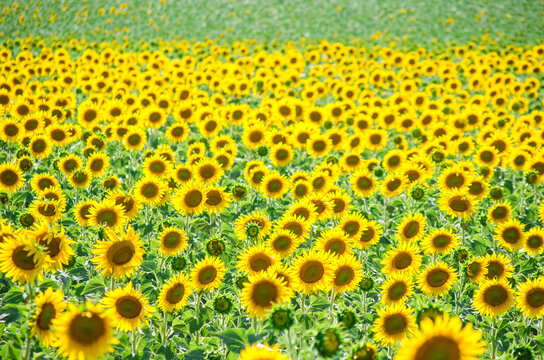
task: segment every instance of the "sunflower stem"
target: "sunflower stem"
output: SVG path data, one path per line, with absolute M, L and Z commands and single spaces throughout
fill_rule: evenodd
M 332 316 L 334 305 L 334 300 L 335 294 L 334 287 L 331 291 L 330 298 L 329 316 L 329 320 L 332 322 L 334 322 L 333 320 L 333 316 Z
M 494 318 L 492 319 L 491 330 L 491 359 L 496 359 L 496 352 L 497 342 L 496 337 L 497 333 L 496 324 L 496 318 Z
M 31 359 L 32 349 L 32 340 L 31 327 L 29 327 L 27 341 L 25 351 L 25 355 L 24 359 L 26 360 L 30 360 Z M 28 294 L 29 306 L 30 308 L 33 304 L 34 292 L 31 282 L 27 283 Z
M 167 321 L 167 312 L 164 312 L 163 324 L 162 331 L 162 341 L 165 345 L 166 343 L 166 339 Z
M 137 344 L 136 339 L 137 341 L 137 334 L 135 329 L 132 333 L 132 345 L 131 343 L 132 354 L 133 358 L 136 354 L 137 350 Z

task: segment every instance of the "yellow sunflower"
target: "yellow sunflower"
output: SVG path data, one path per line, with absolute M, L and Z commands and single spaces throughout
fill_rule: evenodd
M 269 254 L 269 250 L 265 243 L 261 243 L 256 245 L 251 246 L 243 250 L 239 256 L 239 260 L 236 266 L 239 271 L 248 273 L 252 275 L 265 271 L 276 263 L 276 259 Z
M 4 242 L 0 243 L 0 271 L 15 282 L 22 284 L 29 282 L 33 282 L 36 277 L 41 277 L 41 272 L 44 261 L 44 255 L 35 247 L 35 243 L 29 238 L 22 236 L 16 236 L 14 237 L 4 238 Z
M 90 207 L 89 211 L 88 220 L 88 225 L 97 227 L 104 226 L 107 228 L 116 229 L 114 230 L 121 229 L 128 219 L 127 218 L 124 210 L 122 205 L 119 205 L 114 202 L 110 200 L 106 200 L 99 203 L 94 206 Z
M 402 220 L 397 229 L 397 236 L 401 242 L 410 241 L 416 242 L 424 236 L 426 224 L 426 217 L 419 213 L 411 213 L 404 216 Z
M 35 301 L 37 308 L 30 323 L 32 335 L 36 335 L 44 347 L 48 347 L 52 345 L 57 338 L 57 334 L 52 327 L 52 322 L 61 315 L 68 305 L 64 300 L 64 293 L 59 289 L 55 291 L 50 287 L 43 291 L 39 292 L 35 299 Z
M 352 242 L 342 229 L 335 228 L 333 229 L 328 229 L 324 230 L 316 240 L 315 248 L 320 251 L 325 252 L 335 257 L 347 255 L 352 253 Z
M 158 177 L 154 176 L 144 176 L 135 184 L 134 189 L 135 198 L 139 201 L 144 204 L 153 205 L 159 205 L 159 204 L 168 190 L 168 185 Z
M 527 253 L 531 255 L 538 255 L 542 253 L 544 249 L 544 230 L 540 227 L 536 227 L 531 229 L 526 233 L 524 245 L 523 246 Z
M 387 306 L 396 304 L 401 303 L 405 303 L 408 299 L 413 293 L 414 284 L 411 275 L 404 273 L 398 273 L 392 273 L 388 278 L 381 286 L 382 300 Z
M 272 309 L 276 305 L 288 301 L 292 295 L 292 291 L 286 284 L 277 277 L 275 273 L 267 272 L 261 272 L 249 276 L 249 281 L 244 284 L 241 296 L 241 303 L 246 309 L 250 317 L 264 318 L 268 310 Z
M 186 305 L 188 297 L 190 296 L 193 291 L 190 279 L 187 275 L 180 273 L 172 276 L 162 287 L 159 295 L 158 304 L 159 308 L 164 312 L 171 312 L 181 310 Z
M 490 280 L 493 279 L 506 279 L 512 277 L 512 273 L 514 269 L 514 267 L 506 255 L 499 253 L 493 254 L 487 254 L 483 259 L 485 271 L 484 275 L 486 279 Z
M 361 233 L 359 237 L 355 238 L 353 242 L 353 246 L 359 249 L 366 249 L 375 244 L 378 243 L 383 233 L 383 228 L 381 224 L 374 220 L 365 220 L 364 226 L 365 230 Z
M 544 277 L 538 277 L 538 278 L 527 281 L 518 285 L 518 290 L 516 298 L 517 306 L 526 316 L 534 318 L 541 318 L 544 314 Z
M 523 224 L 519 220 L 515 219 L 511 219 L 500 224 L 495 228 L 495 232 L 494 239 L 498 244 L 501 247 L 509 251 L 516 251 L 520 249 L 524 242 L 525 238 L 525 234 L 523 230 Z
M 268 344 L 256 343 L 258 344 L 249 345 L 240 352 L 239 360 L 290 360 L 289 357 L 282 354 L 279 349 L 279 345 L 269 346 Z
M 148 325 L 148 318 L 155 310 L 154 306 L 150 306 L 148 301 L 140 290 L 135 290 L 132 285 L 131 281 L 124 287 L 108 291 L 102 299 L 102 303 L 105 309 L 104 313 L 111 321 L 114 327 L 123 332 L 131 332 L 139 329 L 144 325 Z
M 350 240 L 359 239 L 367 228 L 366 229 L 367 220 L 359 213 L 353 212 L 342 217 L 339 224 L 338 223 L 338 228 L 342 230 Z
M 419 254 L 420 250 L 416 243 L 407 242 L 399 244 L 399 246 L 390 250 L 386 253 L 382 264 L 384 267 L 383 271 L 388 274 L 399 272 L 409 274 L 413 274 L 418 271 L 422 261 L 422 256 Z
M 403 304 L 397 304 L 378 310 L 378 317 L 373 324 L 374 340 L 383 344 L 393 344 L 400 342 L 409 337 L 417 328 L 416 322 L 412 314 L 412 309 L 407 307 Z
M 447 254 L 459 247 L 459 236 L 453 233 L 452 229 L 433 229 L 422 241 L 422 247 L 426 255 L 439 254 L 443 255 Z
M 22 172 L 16 164 L 4 162 L 5 163 L 0 164 L 0 191 L 4 191 L 10 193 L 16 192 L 18 190 L 25 184 L 25 179 Z
M 280 258 L 284 258 L 292 254 L 302 241 L 300 237 L 295 236 L 290 230 L 281 230 L 281 229 L 273 232 L 269 237 L 267 241 L 267 248 L 271 251 L 273 256 Z
M 195 216 L 200 214 L 204 210 L 206 198 L 208 190 L 203 183 L 196 180 L 190 180 L 182 185 L 181 189 L 178 189 L 172 199 L 173 206 L 182 214 Z
M 26 231 L 25 236 L 29 237 L 34 242 L 42 247 L 45 256 L 44 269 L 55 273 L 56 271 L 69 263 L 70 259 L 74 254 L 74 250 L 70 246 L 76 242 L 66 236 L 64 227 L 61 225 L 52 226 L 45 222 L 36 222 L 32 229 Z
M 283 175 L 276 171 L 271 171 L 263 177 L 260 186 L 260 191 L 267 197 L 274 199 L 281 198 L 289 190 L 288 186 L 288 182 L 287 178 Z
M 183 229 L 169 226 L 163 229 L 159 236 L 159 241 L 160 245 L 159 249 L 159 253 L 169 256 L 180 254 L 188 245 L 188 238 Z
M 362 265 L 354 255 L 346 254 L 335 259 L 333 267 L 334 272 L 333 281 L 334 291 L 337 293 L 349 292 L 354 290 L 362 279 L 363 275 Z
M 364 198 L 372 196 L 377 190 L 379 185 L 377 180 L 368 170 L 364 169 L 360 169 L 353 173 L 350 179 L 352 189 L 356 196 Z
M 480 285 L 479 289 L 475 291 L 473 303 L 473 307 L 481 314 L 493 317 L 502 315 L 510 309 L 514 303 L 513 292 L 507 280 L 501 279 L 502 280 L 496 279 L 486 281 Z
M 198 291 L 210 291 L 216 289 L 221 283 L 224 277 L 226 269 L 224 262 L 220 258 L 207 255 L 204 259 L 202 259 L 195 264 L 193 269 L 191 272 L 191 279 L 193 287 Z
M 320 290 L 329 291 L 331 288 L 334 277 L 334 265 L 332 256 L 327 253 L 314 250 L 306 251 L 294 259 L 291 266 L 291 270 L 293 274 L 293 289 L 297 291 L 302 292 L 308 295 Z
M 474 201 L 471 195 L 467 194 L 457 189 L 450 191 L 443 191 L 440 196 L 438 202 L 440 210 L 453 217 L 460 217 L 464 219 L 470 218 L 474 210 Z
M 423 293 L 427 295 L 440 296 L 444 295 L 454 284 L 458 277 L 457 272 L 444 262 L 439 262 L 439 263 L 427 266 L 418 276 L 418 284 Z

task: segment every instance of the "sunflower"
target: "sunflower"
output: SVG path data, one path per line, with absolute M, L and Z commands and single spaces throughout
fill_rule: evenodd
M 138 127 L 132 127 L 125 135 L 123 139 L 123 144 L 126 149 L 130 151 L 135 151 L 140 150 L 146 145 L 147 139 L 146 131 Z
M 473 303 L 473 307 L 481 314 L 493 317 L 502 315 L 511 308 L 514 303 L 513 292 L 507 280 L 501 279 L 502 280 L 496 279 L 486 281 L 480 285 L 479 289 L 475 291 Z
M 453 166 L 444 170 L 443 170 L 437 181 L 438 181 L 439 188 L 444 190 L 449 191 L 456 189 L 462 191 L 466 191 L 473 180 L 470 174 L 465 171 L 459 166 Z
M 317 216 L 317 209 L 315 205 L 308 199 L 300 199 L 290 206 L 290 207 L 285 214 L 285 216 L 296 216 L 301 217 L 310 224 L 314 223 Z
M 239 360 L 290 360 L 290 358 L 284 355 L 280 352 L 278 344 L 271 346 L 267 344 L 257 343 L 258 344 L 249 345 L 244 348 L 240 353 Z
M 384 267 L 383 271 L 387 274 L 398 272 L 409 274 L 413 274 L 417 272 L 421 266 L 422 256 L 419 254 L 420 250 L 416 243 L 407 242 L 405 243 L 400 243 L 398 247 L 390 250 L 386 253 L 382 264 Z
M 111 320 L 103 313 L 101 304 L 95 305 L 88 301 L 86 301 L 83 311 L 73 304 L 68 304 L 68 310 L 53 320 L 53 326 L 58 337 L 54 342 L 53 346 L 58 348 L 58 352 L 70 360 L 83 359 L 97 359 L 114 350 L 113 345 L 119 342 L 114 336 L 114 330 L 112 327 Z
M 48 173 L 43 173 L 41 174 L 35 174 L 32 178 L 30 184 L 32 189 L 34 193 L 38 194 L 42 191 L 48 188 L 60 188 L 60 184 L 54 176 Z
M 236 266 L 239 271 L 248 273 L 252 275 L 265 271 L 276 263 L 276 259 L 272 256 L 268 254 L 268 249 L 265 243 L 260 243 L 252 246 L 243 250 L 239 256 L 239 260 Z
M 405 189 L 408 185 L 409 181 L 405 174 L 400 174 L 391 173 L 384 179 L 380 186 L 380 190 L 381 194 L 385 197 L 392 198 L 397 196 L 401 194 Z
M 231 199 L 231 194 L 226 191 L 226 187 L 220 187 L 214 186 L 216 187 L 210 187 L 207 192 L 206 197 L 205 205 L 207 213 L 219 213 L 223 211 L 230 203 Z
M 363 198 L 372 196 L 376 192 L 378 188 L 378 181 L 368 170 L 364 169 L 360 169 L 355 172 L 351 175 L 350 182 L 353 192 L 358 196 Z
M 23 135 L 24 129 L 23 125 L 17 120 L 13 118 L 5 118 L 0 121 L 0 139 L 6 142 L 17 142 L 22 135 Z
M 507 221 L 511 219 L 512 213 L 512 209 L 510 203 L 505 201 L 505 202 L 498 203 L 493 206 L 488 210 L 487 215 L 487 219 L 494 224 L 500 224 Z
M 439 206 L 440 210 L 453 217 L 460 217 L 464 219 L 470 218 L 474 209 L 474 202 L 472 196 L 466 194 L 462 192 L 458 189 L 451 191 L 443 191 L 438 201 Z
M 87 159 L 87 170 L 95 177 L 101 177 L 107 170 L 110 165 L 110 159 L 108 155 L 102 152 L 95 152 Z
M 365 144 L 367 144 L 367 148 L 372 151 L 380 150 L 382 148 L 387 144 L 388 136 L 387 130 L 381 129 L 371 129 L 366 134 L 366 139 Z
M 402 221 L 399 225 L 397 229 L 397 236 L 399 240 L 404 242 L 409 241 L 416 242 L 424 236 L 426 224 L 426 217 L 419 213 L 411 213 L 404 216 Z
M 165 283 L 163 285 L 159 294 L 158 303 L 159 308 L 164 312 L 168 312 L 179 311 L 186 305 L 188 297 L 190 296 L 193 291 L 190 279 L 186 274 L 179 273 L 174 275 Z
M 55 291 L 50 287 L 43 291 L 39 292 L 35 299 L 35 303 L 37 308 L 30 323 L 32 335 L 36 335 L 44 347 L 48 347 L 52 345 L 57 338 L 57 334 L 52 327 L 52 322 L 61 315 L 68 305 L 64 300 L 64 293 L 59 289 Z
M 519 250 L 524 242 L 525 240 L 525 234 L 523 231 L 523 224 L 519 220 L 515 219 L 511 219 L 498 225 L 495 229 L 495 233 L 494 238 L 501 247 L 509 251 Z
M 316 249 L 320 251 L 325 252 L 335 257 L 347 255 L 352 253 L 352 242 L 350 238 L 345 234 L 345 232 L 338 228 L 328 229 L 324 230 L 316 240 Z
M 269 237 L 267 241 L 267 248 L 271 251 L 273 256 L 280 258 L 284 258 L 292 254 L 302 241 L 300 237 L 295 236 L 295 234 L 289 230 L 281 229 L 273 232 Z
M 0 164 L 0 191 L 3 191 L 11 193 L 15 192 L 21 188 L 25 183 L 25 179 L 22 172 L 16 164 L 4 162 L 5 163 Z
M 488 254 L 484 257 L 483 262 L 484 260 L 485 275 L 484 273 L 485 278 L 489 280 L 494 279 L 500 279 L 498 280 L 506 279 L 512 277 L 513 266 L 505 255 L 500 253 L 494 254 Z
M 484 261 L 479 258 L 473 258 L 467 262 L 465 268 L 465 272 L 470 282 L 474 283 L 478 283 L 484 279 L 485 267 Z
M 116 205 L 120 205 L 125 213 L 127 220 L 132 220 L 136 217 L 141 206 L 140 200 L 135 196 L 129 193 L 125 193 L 120 190 L 116 190 L 109 192 L 106 196 L 106 200 L 112 202 Z
M 412 315 L 412 309 L 407 307 L 403 304 L 397 304 L 377 310 L 378 316 L 373 325 L 374 339 L 384 344 L 394 344 L 402 341 L 411 335 L 417 328 L 414 317 Z
M 276 221 L 275 227 L 276 229 L 287 230 L 291 231 L 297 238 L 302 239 L 306 238 L 308 235 L 311 227 L 302 217 L 298 216 L 284 216 Z
M 447 313 L 434 319 L 426 318 L 420 324 L 420 330 L 415 333 L 408 342 L 404 343 L 399 349 L 393 360 L 422 360 L 445 359 L 474 360 L 486 351 L 486 343 L 481 340 L 483 334 L 479 331 L 474 331 L 470 322 L 463 329 L 461 320 L 457 317 L 450 318 Z
M 51 152 L 52 148 L 52 144 L 46 136 L 40 134 L 33 136 L 30 140 L 28 144 L 28 148 L 33 157 L 39 159 L 43 159 L 48 157 Z
M 327 192 L 333 184 L 334 180 L 327 171 L 321 170 L 315 170 L 312 174 L 308 180 L 312 187 L 313 192 L 323 194 Z
M 332 202 L 326 200 L 319 194 L 314 193 L 307 198 L 309 201 L 313 203 L 317 210 L 317 220 L 329 220 L 332 216 Z
M 88 189 L 86 188 L 90 185 L 92 178 L 92 174 L 85 168 L 82 169 L 73 171 L 73 172 L 69 174 L 68 182 L 75 188 L 78 189 Z
M 453 233 L 452 229 L 433 229 L 422 241 L 422 247 L 426 255 L 438 254 L 442 255 L 447 254 L 459 247 L 459 236 Z
M 183 122 L 174 122 L 166 131 L 166 136 L 168 140 L 172 143 L 181 143 L 185 141 L 188 137 L 190 133 L 190 130 L 189 125 Z
M 176 192 L 172 199 L 173 206 L 182 214 L 195 216 L 200 214 L 204 210 L 206 198 L 208 190 L 203 183 L 196 180 L 190 180 L 184 184 Z
M 224 172 L 220 164 L 215 160 L 207 158 L 203 158 L 195 164 L 192 168 L 196 179 L 198 179 L 202 182 L 209 184 L 213 184 L 219 181 L 223 175 Z
M 412 276 L 405 273 L 400 273 L 392 273 L 388 278 L 381 286 L 382 296 L 382 300 L 387 306 L 396 304 L 401 303 L 405 303 L 408 299 L 413 293 L 414 283 L 413 285 Z
M 105 309 L 104 315 L 110 318 L 114 327 L 120 331 L 127 332 L 139 330 L 144 325 L 148 325 L 148 318 L 155 308 L 151 306 L 140 290 L 135 290 L 132 285 L 132 281 L 127 284 L 124 288 L 119 287 L 116 289 L 108 291 L 104 296 L 101 301 Z
M 173 177 L 176 182 L 181 185 L 193 179 L 194 177 L 193 171 L 191 166 L 189 166 L 182 164 L 178 164 L 173 171 Z
M 289 145 L 281 143 L 271 146 L 269 156 L 273 165 L 277 167 L 282 167 L 287 165 L 292 160 L 294 156 L 294 152 L 293 148 Z
M 331 203 L 331 208 L 333 217 L 340 218 L 350 211 L 352 207 L 350 203 L 352 198 L 343 191 L 341 190 L 337 190 L 330 192 L 326 196 L 324 200 Z
M 365 227 L 367 220 L 359 213 L 351 213 L 342 217 L 338 226 L 346 235 L 350 240 L 359 239 L 367 228 Z
M 482 146 L 478 147 L 474 155 L 474 162 L 481 167 L 486 166 L 492 169 L 493 168 L 498 165 L 500 161 L 498 152 L 494 146 L 487 145 Z
M 454 284 L 458 277 L 457 273 L 450 266 L 443 262 L 427 266 L 418 276 L 418 284 L 423 293 L 427 295 L 441 296 L 449 290 Z
M 44 255 L 35 247 L 35 243 L 30 239 L 23 236 L 17 236 L 13 237 L 4 237 L 4 242 L 0 243 L 0 271 L 4 273 L 6 277 L 11 278 L 13 282 L 18 282 L 22 285 L 28 282 L 33 282 L 36 277 L 41 277 L 41 272 L 44 261 Z
M 36 200 L 32 202 L 29 208 L 29 212 L 35 215 L 35 217 L 41 219 L 50 223 L 52 223 L 58 220 L 62 217 L 62 210 L 59 201 L 51 200 Z
M 51 226 L 45 222 L 37 222 L 32 229 L 25 232 L 25 236 L 29 237 L 32 241 L 42 247 L 45 255 L 44 269 L 55 273 L 56 271 L 69 263 L 70 259 L 74 254 L 74 251 L 71 246 L 75 242 L 66 236 L 64 228 L 62 225 Z
M 263 177 L 260 186 L 260 191 L 267 197 L 274 199 L 281 198 L 289 190 L 288 186 L 288 182 L 287 178 L 283 175 L 276 171 L 271 171 Z
M 168 188 L 168 185 L 158 177 L 154 176 L 143 176 L 134 186 L 135 198 L 139 201 L 144 204 L 153 205 L 159 205 L 164 196 L 167 192 Z
M 100 113 L 102 112 L 99 105 L 89 100 L 88 100 L 81 103 L 78 108 L 78 113 L 77 118 L 78 122 L 82 127 L 91 129 L 101 120 Z
M 242 137 L 243 142 L 247 147 L 251 149 L 255 149 L 262 145 L 266 142 L 266 126 L 262 124 L 257 123 L 256 125 L 252 125 L 244 128 L 244 131 Z
M 145 251 L 142 247 L 142 243 L 139 238 L 139 234 L 135 232 L 133 228 L 129 226 L 127 231 L 121 230 L 117 233 L 109 227 L 104 232 L 107 240 L 96 242 L 91 252 L 96 256 L 90 260 L 101 270 L 103 276 L 119 279 L 126 277 L 130 277 L 141 264 Z
M 74 212 L 75 219 L 77 223 L 81 226 L 86 226 L 88 222 L 91 208 L 97 205 L 98 203 L 94 200 L 84 200 L 75 205 Z
M 372 220 L 365 220 L 362 226 L 365 228 L 358 237 L 354 238 L 352 242 L 354 247 L 360 249 L 366 249 L 375 244 L 378 243 L 383 233 L 383 229 L 381 224 L 376 221 Z
M 307 140 L 306 147 L 307 151 L 312 157 L 317 158 L 325 156 L 332 149 L 333 145 L 332 146 L 332 141 L 329 137 L 324 134 L 315 133 Z
M 155 177 L 162 179 L 169 178 L 172 171 L 172 166 L 171 162 L 167 160 L 162 156 L 158 154 L 155 154 L 146 158 L 142 165 L 143 172 L 144 176 Z
M 66 201 L 66 196 L 61 188 L 49 188 L 39 193 L 38 198 L 38 200 L 45 200 L 56 201 L 58 204 L 59 210 L 60 212 L 64 212 L 66 208 L 67 200 Z
M 250 317 L 264 318 L 268 310 L 272 309 L 276 304 L 280 304 L 289 300 L 292 295 L 292 291 L 286 284 L 286 283 L 279 279 L 275 273 L 269 272 L 261 272 L 249 276 L 249 281 L 244 284 L 241 296 L 241 303 L 246 309 Z
M 542 253 L 544 249 L 544 229 L 540 228 L 541 227 L 537 227 L 531 229 L 526 233 L 524 245 L 523 246 L 527 253 L 531 255 L 538 255 Z
M 195 265 L 191 273 L 191 280 L 194 288 L 198 291 L 210 291 L 216 289 L 220 285 L 225 273 L 225 264 L 220 258 L 216 257 L 207 256 L 203 259 L 199 260 Z
M 117 204 L 111 200 L 102 201 L 89 209 L 88 222 L 89 226 L 94 226 L 98 227 L 103 226 L 117 230 L 121 228 L 126 222 L 128 220 L 126 216 L 122 205 Z
M 245 230 L 247 225 L 251 223 L 256 224 L 259 229 L 257 237 L 257 240 L 262 240 L 270 232 L 271 228 L 271 224 L 266 215 L 262 210 L 256 210 L 249 214 L 241 216 L 237 218 L 234 224 L 234 231 L 237 238 L 242 241 L 246 239 L 247 235 Z
M 526 316 L 534 318 L 541 318 L 544 314 L 544 277 L 539 277 L 535 279 L 530 280 L 518 285 L 518 290 L 516 298 L 517 306 Z
M 333 280 L 334 291 L 337 293 L 349 292 L 354 290 L 362 279 L 363 275 L 362 265 L 354 255 L 348 254 L 337 257 L 334 262 L 333 269 L 334 273 Z
M 333 258 L 327 253 L 314 250 L 309 251 L 304 251 L 304 253 L 296 257 L 293 261 L 291 267 L 293 278 L 293 289 L 304 293 L 308 295 L 321 290 L 327 291 L 331 289 L 334 276 L 334 265 Z
M 188 246 L 188 237 L 182 229 L 170 226 L 163 229 L 159 236 L 160 247 L 159 248 L 159 253 L 167 256 L 171 256 L 179 254 Z

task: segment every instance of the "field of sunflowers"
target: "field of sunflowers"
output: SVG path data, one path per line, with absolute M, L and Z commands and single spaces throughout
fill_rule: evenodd
M 0 4 L 0 359 L 96 359 L 281 360 L 292 359 L 407 360 L 544 359 L 544 106 L 542 85 L 544 70 L 544 2 L 530 1 L 477 3 L 437 1 L 424 6 L 419 1 L 269 1 L 214 0 L 198 4 L 188 1 L 26 1 Z

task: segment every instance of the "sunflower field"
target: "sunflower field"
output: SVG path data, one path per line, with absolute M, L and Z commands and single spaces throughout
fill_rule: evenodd
M 281 360 L 292 359 L 407 360 L 544 359 L 544 90 L 544 1 L 459 2 L 381 1 L 270 1 L 212 0 L 200 3 L 189 1 L 27 1 L 0 3 L 0 359 L 92 359 Z

